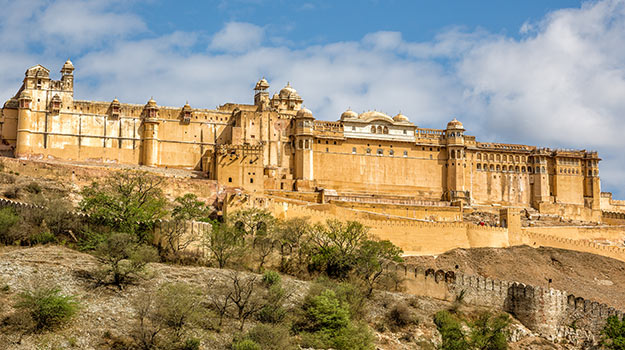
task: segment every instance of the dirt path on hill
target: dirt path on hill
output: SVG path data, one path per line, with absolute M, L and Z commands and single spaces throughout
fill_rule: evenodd
M 507 248 L 488 248 L 456 249 L 435 257 L 427 256 L 405 257 L 406 263 L 416 264 L 449 270 L 458 270 L 465 273 L 476 274 L 497 279 L 520 282 L 536 286 L 547 287 L 564 290 L 575 295 L 607 304 L 625 311 L 625 263 L 617 260 L 588 253 L 546 247 L 534 248 L 526 246 Z

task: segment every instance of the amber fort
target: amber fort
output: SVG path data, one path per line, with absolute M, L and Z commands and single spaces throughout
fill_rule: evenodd
M 207 183 L 238 190 L 239 196 L 229 200 L 233 205 L 243 201 L 241 196 L 265 205 L 284 216 L 303 215 L 315 217 L 357 218 L 368 222 L 373 232 L 392 239 L 407 252 L 434 253 L 458 246 L 506 246 L 518 242 L 539 244 L 540 239 L 523 238 L 530 234 L 567 240 L 620 239 L 625 235 L 619 225 L 625 223 L 625 203 L 612 199 L 611 194 L 600 192 L 599 154 L 583 149 L 555 149 L 527 145 L 481 142 L 454 117 L 441 129 L 422 128 L 415 124 L 417 116 L 388 115 L 378 111 L 355 112 L 349 108 L 333 121 L 318 120 L 314 112 L 304 107 L 304 100 L 290 83 L 272 94 L 269 83 L 264 77 L 255 84 L 249 104 L 226 103 L 214 109 L 199 108 L 186 103 L 179 106 L 161 106 L 152 97 L 144 104 L 123 103 L 116 98 L 109 101 L 74 100 L 74 65 L 68 60 L 60 69 L 60 80 L 52 79 L 50 70 L 40 65 L 29 68 L 15 96 L 4 103 L 0 122 L 1 150 L 5 156 L 26 160 L 81 162 L 92 164 L 124 164 L 143 167 L 188 169 L 200 173 Z M 466 215 L 479 210 L 501 217 L 495 228 L 466 221 Z M 542 217 L 563 221 L 577 220 L 578 228 L 531 227 L 531 220 Z

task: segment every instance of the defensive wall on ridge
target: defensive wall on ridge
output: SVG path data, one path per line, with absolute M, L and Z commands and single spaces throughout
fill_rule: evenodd
M 471 305 L 500 309 L 512 314 L 529 329 L 551 339 L 564 338 L 577 342 L 595 341 L 607 318 L 614 315 L 623 320 L 623 311 L 608 305 L 585 299 L 564 291 L 473 275 L 466 275 L 456 271 L 435 270 L 431 268 L 397 264 L 389 264 L 386 269 L 397 273 L 404 278 L 403 285 L 407 293 L 441 299 L 453 302 L 462 293 L 464 302 Z

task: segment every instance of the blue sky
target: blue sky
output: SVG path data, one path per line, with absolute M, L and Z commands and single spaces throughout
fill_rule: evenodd
M 290 81 L 318 119 L 336 120 L 348 106 L 357 112 L 374 109 L 390 114 L 401 112 L 421 127 L 441 128 L 455 116 L 464 123 L 468 133 L 483 141 L 521 143 L 557 148 L 595 149 L 600 151 L 602 187 L 623 199 L 622 180 L 625 175 L 625 141 L 620 130 L 625 110 L 625 0 L 571 1 L 491 1 L 329 1 L 237 0 L 225 1 L 91 0 L 0 0 L 0 5 L 9 16 L 0 17 L 0 96 L 4 101 L 17 92 L 26 67 L 42 63 L 55 74 L 69 56 L 76 66 L 75 98 L 107 101 L 117 97 L 123 102 L 144 103 L 152 96 L 162 105 L 181 106 L 188 100 L 193 107 L 213 107 L 228 102 L 251 103 L 253 85 L 261 76 L 267 77 L 273 93 Z
M 175 30 L 193 31 L 198 29 L 210 33 L 218 31 L 225 23 L 233 21 L 253 23 L 260 26 L 266 26 L 271 34 L 283 36 L 294 45 L 306 45 L 342 41 L 359 40 L 364 34 L 379 30 L 401 32 L 407 41 L 429 41 L 438 33 L 448 27 L 482 28 L 495 33 L 504 33 L 518 37 L 519 29 L 526 21 L 537 21 L 551 11 L 567 7 L 580 7 L 581 0 L 537 0 L 515 1 L 488 0 L 472 1 L 460 0 L 450 1 L 414 0 L 410 1 L 388 0 L 337 1 L 325 0 L 316 1 L 250 0 L 214 1 L 182 1 L 178 2 L 156 1 L 147 6 L 143 3 L 131 4 L 128 8 L 141 12 L 153 31 L 163 33 Z

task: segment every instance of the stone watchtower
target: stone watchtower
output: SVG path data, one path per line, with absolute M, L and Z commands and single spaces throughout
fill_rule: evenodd
M 470 194 L 465 188 L 466 153 L 464 139 L 464 125 L 455 118 L 447 124 L 445 135 L 447 147 L 447 186 L 448 200 L 453 201 L 462 201 L 467 204 L 470 204 Z
M 268 109 L 270 102 L 269 94 L 267 90 L 270 86 L 266 79 L 262 77 L 257 83 L 254 89 L 255 93 L 254 98 L 254 104 L 259 107 L 259 110 L 262 111 Z
M 313 168 L 313 126 L 314 118 L 312 112 L 306 108 L 303 108 L 298 111 L 294 120 L 294 130 L 295 162 L 295 176 L 298 181 L 298 186 L 302 186 L 306 187 L 308 183 L 314 179 Z
M 158 107 L 156 102 L 152 97 L 145 106 L 144 110 L 143 129 L 143 156 L 142 154 L 143 165 L 152 166 L 156 166 L 159 164 L 158 159 L 158 130 L 160 122 L 158 119 Z

